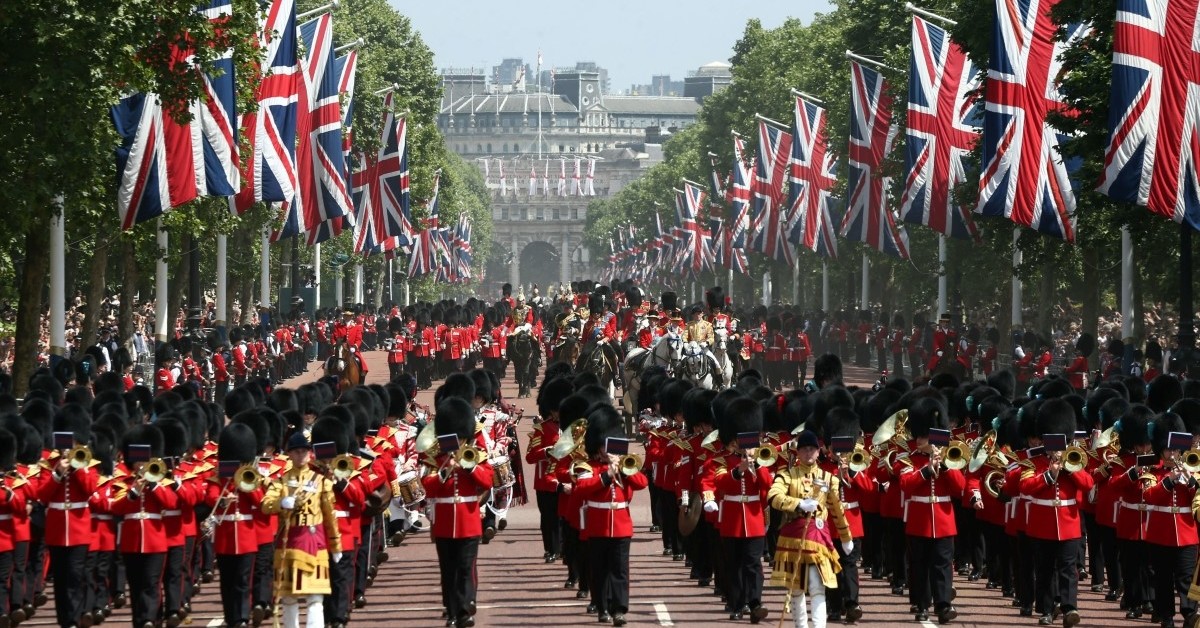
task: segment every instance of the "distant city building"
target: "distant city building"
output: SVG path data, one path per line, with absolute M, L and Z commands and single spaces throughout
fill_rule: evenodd
M 582 239 L 589 202 L 615 194 L 662 160 L 661 145 L 671 134 L 694 123 L 701 105 L 694 97 L 645 95 L 625 96 L 608 93 L 607 71 L 590 62 L 553 70 L 553 84 L 545 74 L 540 94 L 521 59 L 507 59 L 493 69 L 490 83 L 484 69 L 448 69 L 442 71 L 443 95 L 438 123 L 448 148 L 479 168 L 492 195 L 494 260 L 486 280 L 491 288 L 507 281 L 517 285 L 539 284 L 543 296 L 549 283 L 595 276 L 592 253 L 583 246 Z M 524 86 L 520 86 L 520 68 L 525 68 Z
M 684 82 L 673 80 L 668 73 L 667 75 L 653 75 L 649 84 L 637 85 L 630 86 L 630 95 L 663 96 L 680 96 L 684 95 Z
M 729 86 L 732 80 L 731 63 L 716 61 L 700 67 L 697 71 L 689 73 L 684 82 L 683 95 L 694 100 L 698 103 Z

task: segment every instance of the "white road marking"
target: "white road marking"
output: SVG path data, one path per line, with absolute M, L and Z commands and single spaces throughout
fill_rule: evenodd
M 675 626 L 672 620 L 666 604 L 662 602 L 655 602 L 653 605 L 660 626 Z
M 207 625 L 208 628 L 220 628 L 224 623 L 223 617 L 216 617 L 210 621 Z

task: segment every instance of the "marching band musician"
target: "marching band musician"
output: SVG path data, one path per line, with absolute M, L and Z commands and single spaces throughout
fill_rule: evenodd
M 748 397 L 740 397 L 729 402 L 724 408 L 720 422 L 719 437 L 725 448 L 711 456 L 705 463 L 701 478 L 701 488 L 706 500 L 704 506 L 707 511 L 711 502 L 718 510 L 718 529 L 728 562 L 725 566 L 726 591 L 732 611 L 729 618 L 736 620 L 748 617 L 755 625 L 768 615 L 768 610 L 762 604 L 763 573 L 762 568 L 766 531 L 764 507 L 773 479 L 770 467 L 759 463 L 754 454 L 762 441 L 763 417 L 759 404 Z
M 1080 622 L 1077 606 L 1078 569 L 1077 564 L 1078 542 L 1082 535 L 1078 498 L 1091 490 L 1094 481 L 1083 466 L 1073 471 L 1064 467 L 1064 451 L 1073 435 L 1076 424 L 1074 409 L 1069 403 L 1059 398 L 1050 398 L 1037 407 L 1036 424 L 1041 434 L 1045 454 L 1034 457 L 1034 473 L 1021 480 L 1020 490 L 1027 498 L 1027 518 L 1026 533 L 1032 540 L 1036 566 L 1036 579 L 1039 598 L 1037 605 L 1043 612 L 1038 625 L 1051 625 L 1056 614 L 1054 607 L 1056 590 L 1064 628 L 1070 628 Z
M 466 464 L 466 453 L 475 441 L 475 411 L 468 402 L 452 395 L 438 403 L 434 423 L 437 427 L 439 452 L 423 482 L 430 508 L 431 532 L 437 549 L 443 599 L 447 613 L 447 624 L 462 628 L 468 628 L 475 625 L 477 575 L 476 563 L 482 530 L 479 498 L 493 487 L 493 470 L 485 458 Z
M 324 621 L 333 628 L 343 628 L 349 621 L 351 603 L 354 596 L 354 570 L 355 554 L 361 540 L 361 517 L 365 494 L 361 472 L 356 468 L 351 468 L 347 476 L 333 481 L 334 511 L 340 536 L 342 554 L 336 561 L 333 554 L 329 566 L 329 580 L 330 592 L 324 599 Z M 314 459 L 326 472 L 333 457 L 349 454 L 351 438 L 346 425 L 337 419 L 325 417 L 314 423 L 311 435 Z M 357 463 L 358 458 L 351 458 L 352 463 Z M 309 613 L 314 612 L 310 606 Z
M 270 483 L 262 503 L 262 511 L 269 515 L 280 515 L 280 530 L 274 558 L 274 597 L 280 601 L 284 628 L 299 628 L 300 598 L 306 598 L 306 627 L 314 628 L 324 627 L 324 596 L 330 594 L 330 564 L 339 564 L 342 558 L 341 536 L 334 510 L 334 490 L 332 481 L 312 468 L 312 447 L 302 433 L 295 433 L 288 439 L 286 451 L 292 466 L 280 480 Z
M 640 471 L 640 464 L 630 465 L 613 449 L 616 442 L 627 446 L 621 415 L 610 405 L 597 404 L 588 414 L 585 447 L 589 462 L 577 466 L 575 490 L 586 504 L 584 526 L 587 534 L 593 598 L 597 605 L 598 620 L 602 623 L 612 622 L 613 626 L 624 626 L 629 605 L 629 553 L 633 531 L 629 507 L 635 492 L 647 488 L 649 481 Z
M 1146 507 L 1146 545 L 1153 573 L 1154 613 L 1163 626 L 1174 626 L 1175 594 L 1179 595 L 1179 609 L 1185 628 L 1194 628 L 1200 624 L 1196 601 L 1188 596 L 1197 562 L 1197 529 L 1194 507 L 1196 503 L 1197 485 L 1194 469 L 1184 465 L 1183 452 L 1192 449 L 1194 439 L 1179 415 L 1172 412 L 1165 412 L 1155 417 L 1152 441 L 1154 453 L 1162 462 L 1148 469 L 1139 470 L 1137 481 L 1150 485 L 1143 490 Z
M 953 505 L 963 494 L 967 481 L 960 470 L 945 468 L 941 448 L 949 443 L 948 414 L 938 394 L 917 399 L 909 409 L 906 426 L 915 442 L 914 450 L 906 455 L 901 453 L 893 465 L 894 473 L 907 500 L 905 507 L 905 525 L 910 557 L 910 589 L 917 608 L 916 621 L 927 621 L 929 604 L 932 600 L 939 623 L 946 624 L 957 617 L 957 610 L 950 604 L 953 598 L 951 582 L 954 538 L 957 532 Z M 935 435 L 942 436 L 941 445 L 933 445 L 930 438 Z
M 1152 453 L 1153 411 L 1142 404 L 1132 404 L 1119 420 L 1119 433 L 1122 456 L 1109 465 L 1109 484 L 1118 501 L 1116 520 L 1116 533 L 1124 591 L 1122 603 L 1127 619 L 1138 619 L 1153 612 L 1149 584 L 1149 570 L 1145 556 L 1145 527 L 1143 519 L 1146 492 L 1140 478 L 1136 481 L 1130 476 L 1141 476 L 1141 456 Z
M 768 494 L 771 507 L 784 513 L 784 522 L 777 545 L 770 585 L 784 587 L 790 597 L 798 593 L 798 598 L 791 600 L 795 628 L 808 628 L 809 601 L 814 628 L 825 628 L 827 620 L 826 590 L 837 587 L 836 574 L 841 568 L 833 543 L 834 532 L 847 554 L 852 552 L 854 543 L 843 510 L 837 476 L 819 468 L 820 442 L 815 432 L 806 429 L 796 437 L 793 463 L 776 474 Z
M 132 468 L 132 475 L 123 479 L 111 501 L 111 513 L 123 516 L 118 542 L 130 587 L 133 624 L 134 628 L 155 628 L 160 608 L 160 595 L 168 541 L 163 524 L 164 512 L 176 509 L 179 503 L 173 479 L 167 479 L 165 465 L 163 478 L 150 477 L 145 467 L 151 459 L 158 459 L 160 464 L 163 451 L 163 433 L 154 425 L 140 425 L 129 428 L 124 435 L 122 454 L 126 460 L 139 460 Z M 144 452 L 140 457 L 133 452 L 140 447 Z
M 166 540 L 166 550 L 162 584 L 163 594 L 163 615 L 169 628 L 174 628 L 179 625 L 187 614 L 184 605 L 190 597 L 190 580 L 185 573 L 190 556 L 188 550 L 188 536 L 192 537 L 193 546 L 196 533 L 194 511 L 202 496 L 202 487 L 194 479 L 168 473 L 172 490 L 176 495 L 176 505 L 162 511 L 163 533 Z M 161 416 L 154 424 L 162 435 L 163 441 L 162 453 L 170 460 L 180 460 L 186 452 L 191 438 L 190 430 L 170 415 Z
M 540 529 L 544 552 L 543 559 L 549 564 L 562 554 L 561 532 L 558 521 L 559 482 L 554 471 L 554 462 L 548 455 L 560 438 L 559 407 L 563 400 L 572 394 L 573 388 L 568 379 L 560 377 L 545 383 L 539 391 L 537 400 L 540 418 L 535 423 L 526 452 L 525 461 L 534 466 L 534 486 L 540 517 Z
M 263 495 L 261 485 L 241 486 L 240 479 L 234 475 L 241 465 L 251 465 L 255 459 L 255 436 L 253 430 L 245 424 L 233 423 L 221 430 L 218 446 L 219 467 L 216 475 L 209 478 L 204 502 L 212 509 L 211 526 L 205 534 L 211 539 L 220 574 L 220 594 L 225 625 L 231 628 L 247 628 L 251 617 L 251 581 L 258 544 L 253 515 Z
M 0 582 L 13 583 L 14 577 L 16 538 L 16 526 L 13 516 L 26 510 L 26 498 L 29 482 L 15 470 L 18 445 L 17 437 L 6 429 L 0 429 L 0 498 Z M 13 613 L 19 610 L 23 619 L 24 613 L 9 584 L 11 590 L 0 593 L 0 623 L 8 624 Z
M 855 448 L 862 433 L 857 414 L 847 407 L 833 407 L 826 413 L 823 431 L 829 441 L 828 446 L 832 455 L 825 458 L 820 465 L 822 469 L 838 477 L 840 494 L 843 511 L 853 542 L 850 552 L 840 547 L 839 555 L 840 571 L 837 575 L 838 586 L 830 593 L 828 602 L 833 602 L 832 617 L 844 617 L 850 624 L 859 620 L 863 614 L 859 602 L 859 564 L 862 554 L 864 534 L 862 503 L 876 491 L 876 484 L 867 469 L 857 470 L 851 468 L 847 458 Z

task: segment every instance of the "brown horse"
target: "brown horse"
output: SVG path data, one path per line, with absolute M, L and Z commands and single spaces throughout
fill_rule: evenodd
M 352 353 L 350 346 L 343 340 L 335 346 L 331 356 L 326 362 L 325 369 L 327 376 L 333 376 L 337 377 L 339 393 L 353 387 L 360 385 L 362 379 L 358 361 Z

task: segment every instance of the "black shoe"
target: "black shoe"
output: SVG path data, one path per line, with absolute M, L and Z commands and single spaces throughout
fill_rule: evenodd
M 679 562 L 680 561 L 684 561 L 684 555 L 682 554 L 674 554 L 672 557 L 673 561 Z
M 94 621 L 90 614 L 85 613 L 80 619 L 77 625 L 81 628 L 90 628 L 94 625 Z
M 579 590 L 576 594 L 576 599 L 581 599 L 589 596 L 589 592 L 585 590 Z
M 1140 619 L 1142 616 L 1142 611 L 1139 609 L 1131 609 L 1126 612 L 1125 619 Z
M 589 603 L 586 609 L 586 613 L 589 614 L 595 614 L 597 610 L 596 605 L 593 603 Z
M 731 620 L 738 621 L 742 620 L 744 616 L 742 610 L 738 609 L 730 613 L 729 618 Z
M 258 627 L 266 617 L 266 610 L 264 606 L 260 605 L 256 605 L 252 608 L 251 615 L 251 624 Z
M 922 612 L 922 608 L 917 604 L 913 603 L 914 604 L 910 604 L 910 607 L 909 612 L 911 613 L 915 613 Z
M 881 568 L 876 567 L 871 570 L 871 580 L 879 580 L 883 578 L 883 573 Z
M 475 620 L 473 616 L 468 615 L 468 616 L 459 617 L 456 623 L 457 628 L 471 628 L 475 626 Z
M 393 547 L 399 546 L 404 540 L 406 536 L 406 531 L 402 530 L 396 532 L 392 534 L 389 540 L 389 545 Z
M 1023 617 L 1033 617 L 1033 611 L 1031 607 L 1021 607 L 1019 611 L 1019 615 Z
M 499 520 L 498 524 L 498 528 L 501 532 L 502 531 L 506 529 L 508 524 L 506 519 L 503 518 Z
M 624 614 L 618 613 L 613 615 L 612 622 L 614 626 L 626 626 L 627 621 Z
M 1064 628 L 1072 628 L 1080 623 L 1081 617 L 1077 610 L 1072 609 L 1065 612 L 1063 616 L 1063 624 Z M 1173 622 L 1169 620 L 1165 620 L 1166 623 L 1173 627 Z
M 1039 618 L 1038 625 L 1043 626 L 1049 626 L 1054 624 L 1051 614 L 1044 614 Z
M 1001 592 L 1002 597 L 1010 598 L 1014 596 L 1014 589 L 1010 587 L 1003 587 Z
M 968 581 L 973 581 L 971 582 L 977 581 L 981 578 L 982 574 L 980 570 L 976 569 L 971 571 L 968 577 Z
M 711 582 L 712 581 L 708 578 L 703 578 L 698 581 L 698 586 L 702 587 L 706 587 L 710 586 Z
M 671 556 L 672 554 L 671 550 L 669 549 L 664 548 L 662 551 L 662 555 L 665 556 Z
M 213 571 L 209 570 L 203 572 L 201 578 L 202 583 L 211 583 L 214 579 L 214 575 Z
M 985 585 L 985 589 L 990 590 L 994 590 L 1000 588 L 999 583 L 992 581 L 988 581 Z
M 760 605 L 753 608 L 750 612 L 750 622 L 753 624 L 758 624 L 769 615 L 769 610 L 765 607 Z
M 920 622 L 925 622 L 929 620 L 929 613 L 923 610 L 919 610 L 921 611 L 916 612 L 914 617 L 915 621 Z
M 847 609 L 845 616 L 846 621 L 849 623 L 854 623 L 862 618 L 863 612 L 861 608 L 858 604 L 854 604 Z
M 830 622 L 842 622 L 842 614 L 839 612 L 833 612 L 828 614 L 827 619 Z
M 365 595 L 359 594 L 354 600 L 354 608 L 359 609 L 366 607 L 367 601 Z
M 177 628 L 182 622 L 182 617 L 178 612 L 167 613 L 165 620 L 165 625 L 169 628 Z
M 496 528 L 489 526 L 483 531 L 482 540 L 482 544 L 489 544 L 491 540 L 495 537 L 496 533 Z
M 891 586 L 891 593 L 894 595 L 904 595 L 904 586 Z
M 564 588 L 569 589 L 573 588 L 575 587 L 577 583 L 575 579 L 568 579 L 564 584 Z
M 650 528 L 649 532 L 652 533 L 661 533 L 662 529 L 661 526 L 657 525 L 652 525 Z
M 15 625 L 25 621 L 27 618 L 24 608 L 15 608 L 10 615 L 10 620 L 13 625 Z
M 609 623 L 612 621 L 612 617 L 609 613 L 605 611 L 606 612 L 600 612 L 598 616 L 598 623 Z
M 48 596 L 44 592 L 40 592 L 35 594 L 34 601 L 34 606 L 39 607 L 44 606 L 48 600 Z M 124 599 L 124 593 L 117 597 L 122 600 Z
M 947 624 L 956 619 L 958 615 L 956 609 L 952 606 L 948 606 L 937 612 L 939 624 Z
M 1090 588 L 1093 593 L 1100 593 L 1104 592 L 1105 588 L 1104 584 L 1092 584 Z
M 1120 594 L 1114 590 L 1110 590 L 1105 596 L 1105 601 L 1110 602 L 1114 602 L 1119 600 Z

